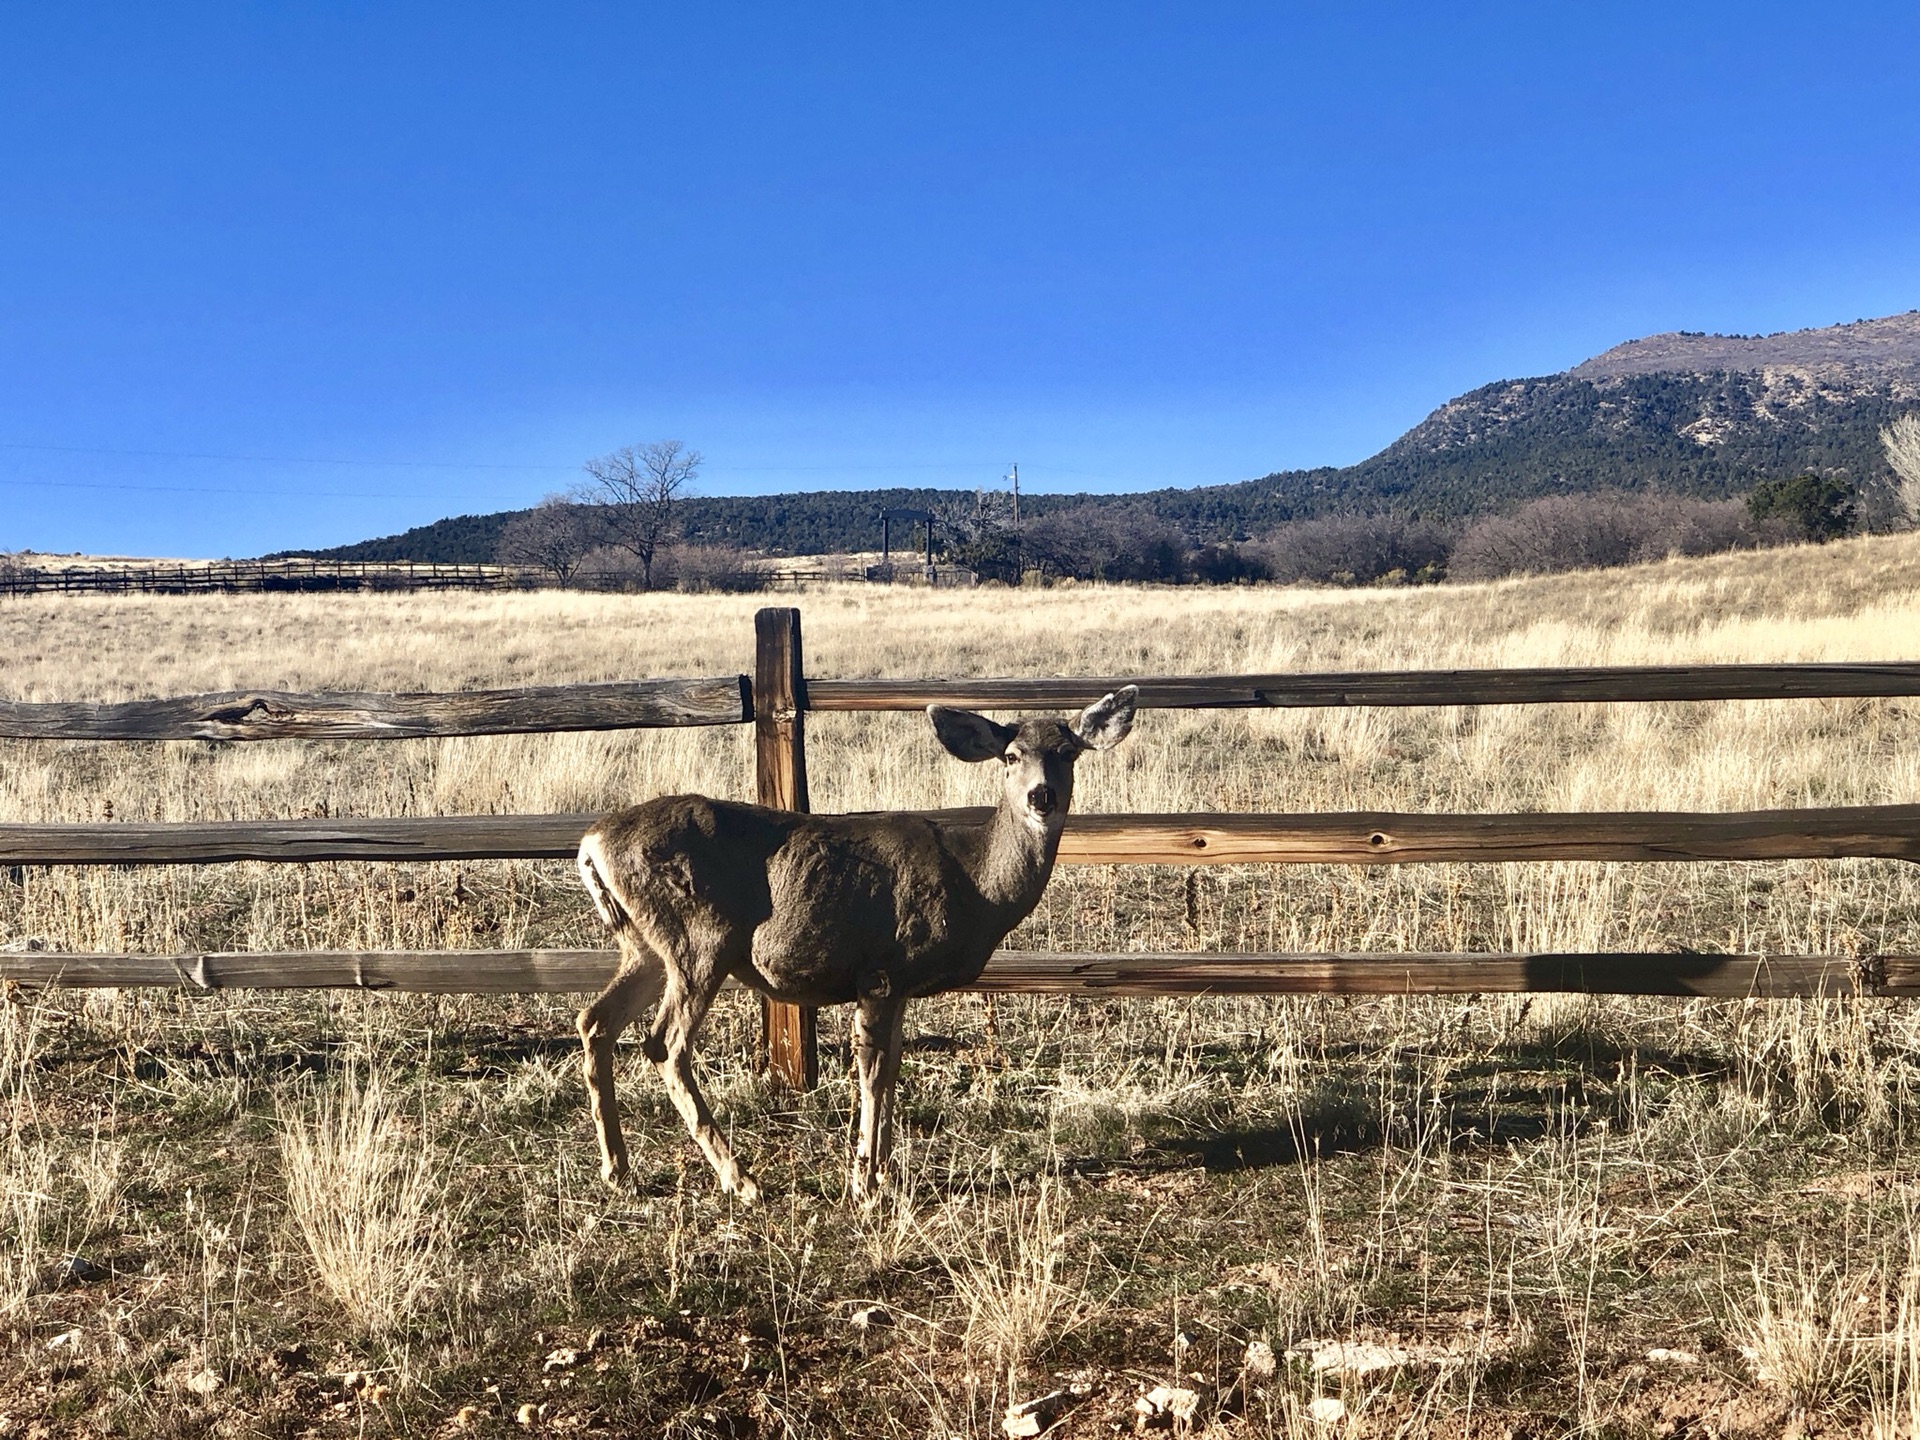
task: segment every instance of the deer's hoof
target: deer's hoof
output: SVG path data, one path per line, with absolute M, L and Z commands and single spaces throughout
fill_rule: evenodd
M 629 1178 L 629 1168 L 626 1160 L 622 1158 L 616 1161 L 611 1159 L 604 1160 L 601 1169 L 601 1177 L 604 1183 L 615 1188 L 623 1188 Z
M 757 1204 L 761 1196 L 760 1186 L 750 1177 L 742 1174 L 730 1188 L 740 1203 L 744 1205 L 752 1205 Z

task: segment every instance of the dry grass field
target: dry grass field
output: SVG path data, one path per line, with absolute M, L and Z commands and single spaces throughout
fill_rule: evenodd
M 1920 1025 L 1898 1002 L 1679 1002 L 1551 997 L 1106 1001 L 938 999 L 910 1012 L 898 1184 L 877 1209 L 847 1205 L 845 1017 L 823 1017 L 823 1086 L 798 1097 L 751 1073 L 755 1011 L 727 996 L 701 1049 L 709 1098 L 770 1194 L 752 1210 L 722 1198 L 635 1049 L 621 1075 L 638 1183 L 620 1194 L 599 1185 L 568 1007 L 548 1000 L 127 992 L 8 995 L 0 1041 L 0 1435 L 439 1435 L 1000 1436 L 1007 1404 L 1062 1390 L 1057 1435 L 1090 1437 L 1190 1422 L 1137 1408 L 1156 1386 L 1192 1392 L 1192 1429 L 1251 1436 L 1920 1434 Z M 1920 657 L 1920 538 L 1902 536 L 1482 586 L 1362 591 L 1065 589 L 963 593 L 836 587 L 801 596 L 810 671 L 818 676 L 1227 671 Z M 1915 707 L 1882 701 L 1144 714 L 1128 744 L 1081 767 L 1080 810 L 1737 808 L 1920 801 Z M 1065 869 L 1013 944 L 1035 949 L 1695 949 L 1865 953 L 1920 949 L 1920 883 L 1895 863 Z M 0 693 L 15 699 L 112 699 L 230 688 L 433 689 L 733 672 L 749 667 L 754 598 L 525 595 L 43 599 L 0 604 Z M 731 729 L 374 743 L 0 744 L 0 822 L 594 810 L 677 789 L 746 796 L 749 733 Z M 80 950 L 601 945 L 566 864 L 0 870 L 0 944 Z M 826 715 L 808 722 L 817 809 L 981 803 L 991 779 L 945 758 L 917 717 Z

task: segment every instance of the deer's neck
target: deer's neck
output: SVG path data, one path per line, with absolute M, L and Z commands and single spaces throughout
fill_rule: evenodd
M 1032 825 L 1024 814 L 1005 802 L 998 807 L 987 827 L 976 883 L 982 898 L 992 905 L 1015 912 L 1016 921 L 1033 909 L 1046 885 L 1057 854 L 1064 814 L 1043 828 Z

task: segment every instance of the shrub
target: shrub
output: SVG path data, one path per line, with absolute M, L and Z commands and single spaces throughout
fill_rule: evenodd
M 1188 571 L 1201 584 L 1228 584 L 1266 580 L 1272 578 L 1270 568 L 1263 553 L 1253 547 L 1217 542 L 1200 547 L 1188 557 Z
M 1748 496 L 1747 507 L 1755 522 L 1779 521 L 1809 539 L 1821 543 L 1850 533 L 1858 518 L 1861 497 L 1857 486 L 1842 478 L 1806 472 L 1795 476 L 1761 481 Z
M 1111 581 L 1145 581 L 1178 582 L 1187 577 L 1186 559 L 1191 545 L 1182 531 L 1143 506 L 1112 507 L 1084 505 L 1046 515 L 1025 528 L 1020 539 L 1024 563 L 1048 576 Z
M 577 582 L 591 589 L 607 591 L 636 591 L 644 588 L 642 569 L 638 560 L 626 551 L 610 546 L 597 546 L 584 556 L 576 573 Z
M 768 578 L 765 572 L 751 566 L 744 551 L 728 546 L 688 546 L 676 546 L 665 553 L 656 565 L 656 581 L 669 580 L 680 591 L 692 593 L 756 593 L 767 588 Z
M 1390 578 L 1434 580 L 1445 574 L 1448 558 L 1448 536 L 1442 528 L 1430 523 L 1379 515 L 1371 516 L 1335 516 L 1292 523 L 1268 535 L 1252 549 L 1270 578 L 1285 583 L 1309 581 L 1360 585 Z
M 1470 526 L 1460 537 L 1449 561 L 1449 574 L 1456 579 L 1471 580 L 1638 563 L 1678 555 L 1699 555 L 1760 543 L 1762 535 L 1738 501 L 1700 501 L 1662 495 L 1636 496 L 1614 492 L 1550 497 L 1528 503 L 1509 515 L 1488 517 Z

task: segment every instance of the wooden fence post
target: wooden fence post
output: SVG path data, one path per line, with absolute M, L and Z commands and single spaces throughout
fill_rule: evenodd
M 799 610 L 785 607 L 760 609 L 756 615 L 756 670 L 753 694 L 756 737 L 757 799 L 765 806 L 803 812 L 809 810 L 804 741 L 805 690 Z M 815 1011 L 763 999 L 762 1067 L 797 1088 L 810 1089 L 818 1083 L 818 1066 Z

